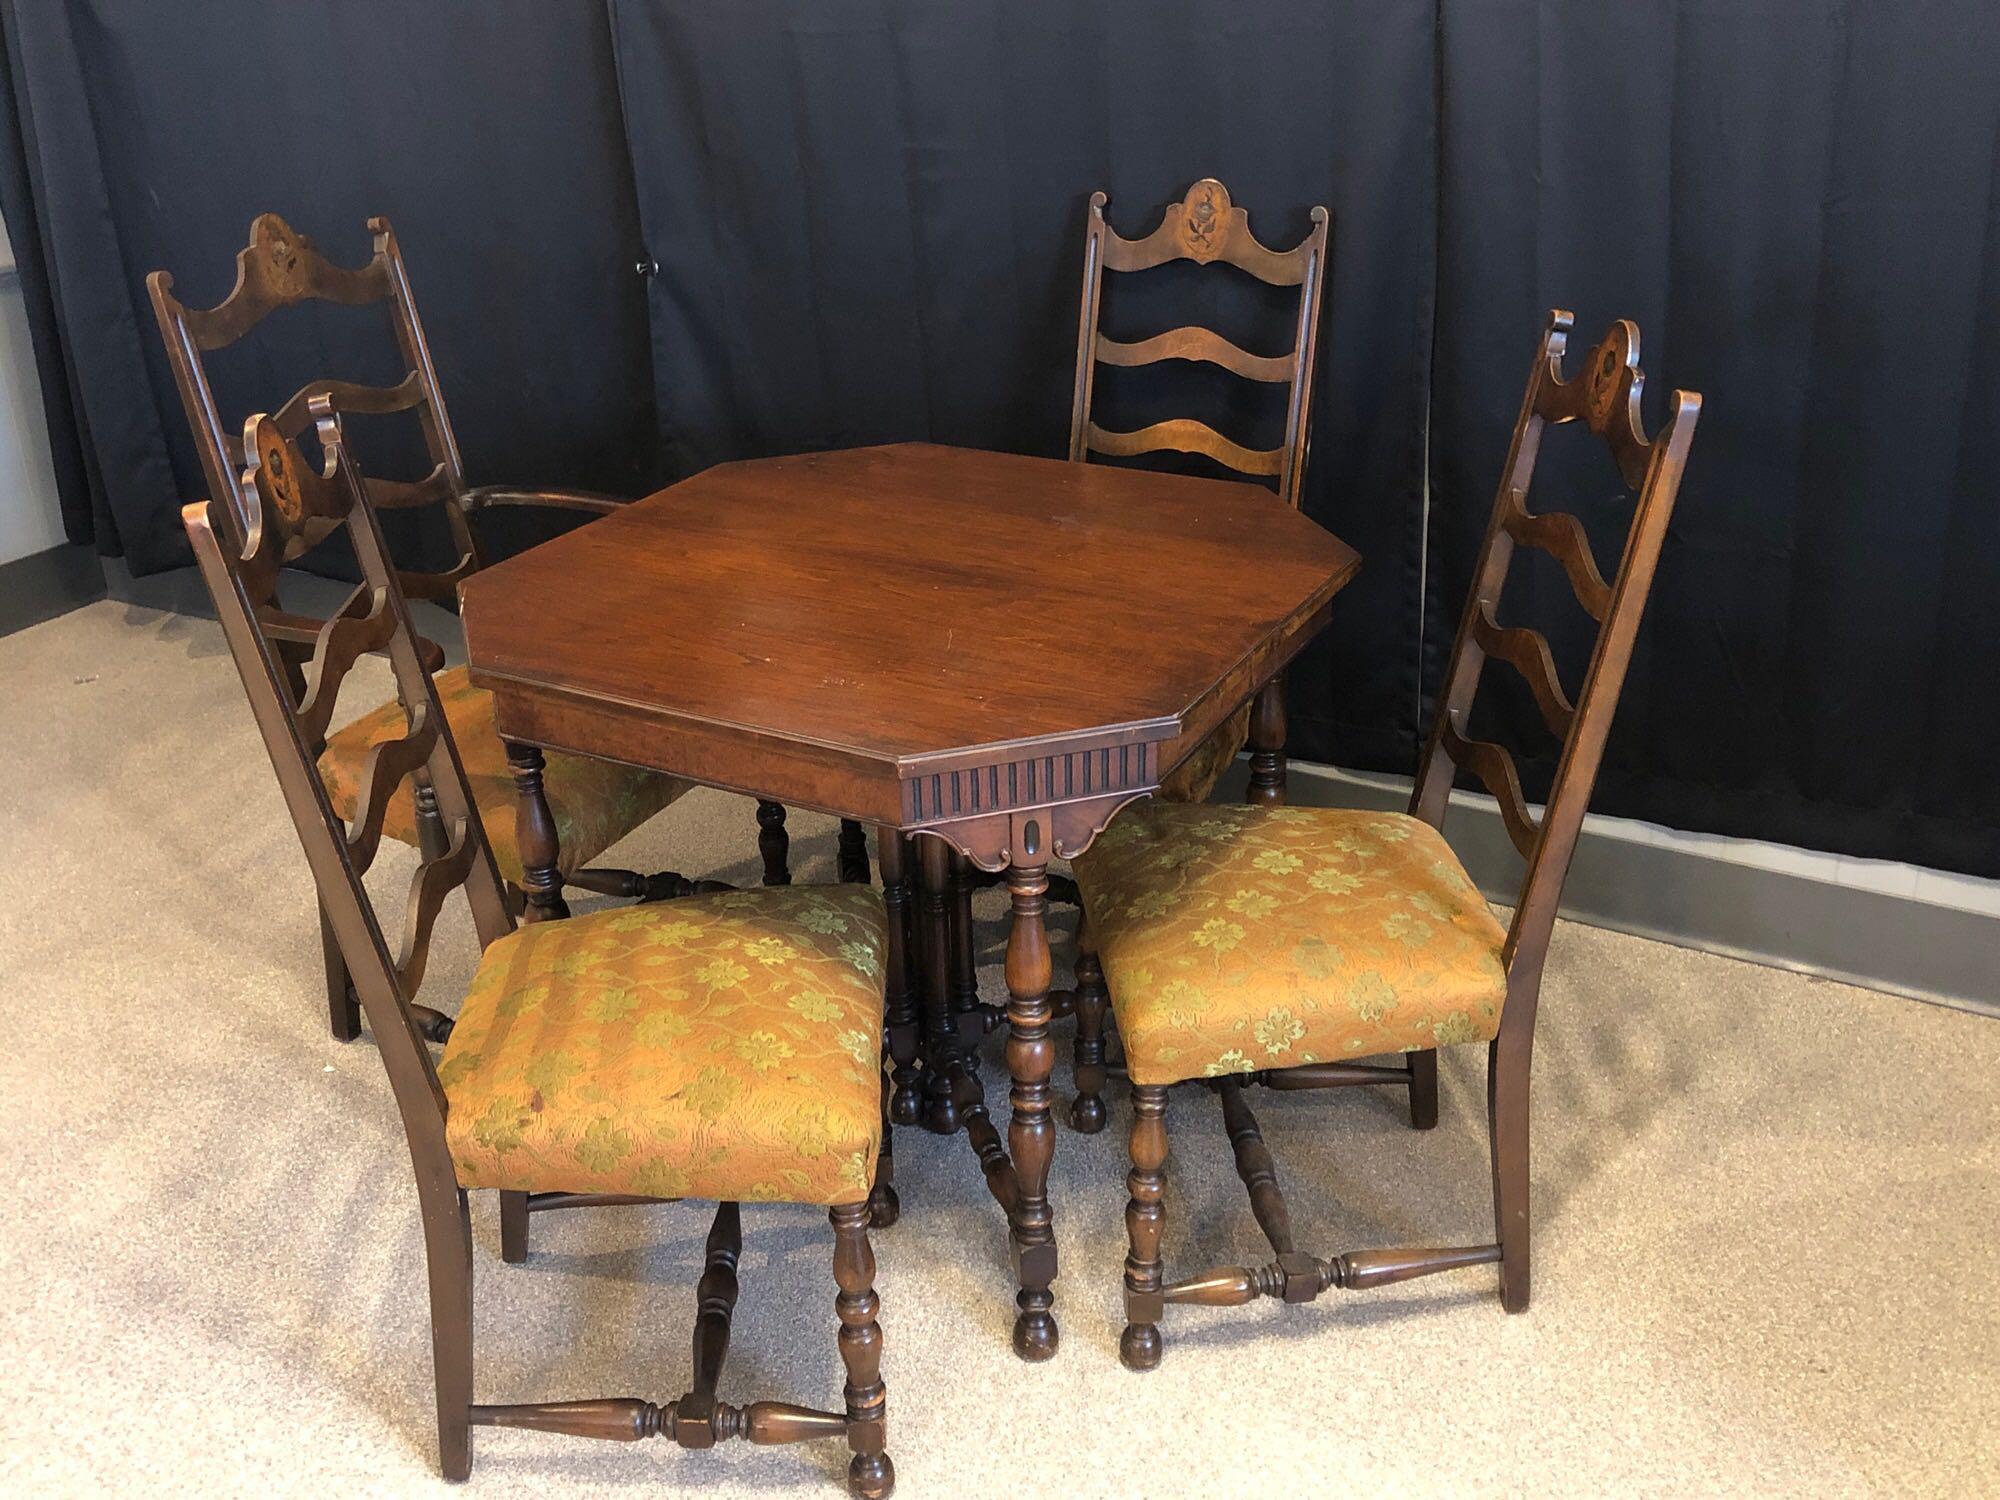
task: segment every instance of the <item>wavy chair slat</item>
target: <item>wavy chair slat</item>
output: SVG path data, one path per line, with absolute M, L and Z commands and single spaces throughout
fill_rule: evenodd
M 1454 721 L 1447 719 L 1442 726 L 1441 743 L 1453 762 L 1476 776 L 1498 803 L 1504 825 L 1517 850 L 1525 857 L 1531 856 L 1536 845 L 1539 831 L 1523 793 L 1514 759 L 1509 751 L 1492 741 L 1466 739 Z
M 379 847 L 390 800 L 405 778 L 427 764 L 437 745 L 437 728 L 427 705 L 418 705 L 410 732 L 396 739 L 379 742 L 369 749 L 361 776 L 362 788 L 347 835 L 348 854 L 357 872 L 367 872 Z
M 324 741 L 343 679 L 361 655 L 382 650 L 395 634 L 398 622 L 384 591 L 376 590 L 367 614 L 339 613 L 328 619 L 319 631 L 308 673 L 311 686 L 299 709 L 300 720 L 315 741 Z
M 377 415 L 405 412 L 422 403 L 426 395 L 419 372 L 412 371 L 395 386 L 380 386 L 335 379 L 320 379 L 309 382 L 293 394 L 273 415 L 273 419 L 287 436 L 297 436 L 311 424 L 310 407 L 320 397 L 330 398 L 341 412 Z
M 418 480 L 401 480 L 371 476 L 365 481 L 369 500 L 379 509 L 390 509 L 429 504 L 453 498 L 455 494 L 452 476 L 441 463 Z
M 1136 456 L 1158 451 L 1171 450 L 1205 456 L 1240 473 L 1271 477 L 1281 474 L 1286 449 L 1253 450 L 1236 443 L 1199 420 L 1180 418 L 1155 423 L 1130 432 L 1110 432 L 1091 422 L 1087 429 L 1087 445 L 1090 451 L 1109 456 Z
M 1215 331 L 1190 324 L 1135 342 L 1119 342 L 1098 333 L 1095 344 L 1095 358 L 1101 363 L 1123 367 L 1139 367 L 1168 359 L 1212 363 L 1244 378 L 1267 383 L 1287 383 L 1294 377 L 1296 353 L 1270 357 L 1254 355 Z
M 467 880 L 481 847 L 478 841 L 469 837 L 466 819 L 456 819 L 450 844 L 442 855 L 424 861 L 413 876 L 406 911 L 402 946 L 395 966 L 405 993 L 412 996 L 419 990 L 427 963 L 432 932 L 446 898 Z M 420 782 L 418 788 L 419 801 L 429 788 Z
M 1561 566 L 1582 608 L 1601 625 L 1608 616 L 1613 591 L 1601 574 L 1580 521 L 1567 511 L 1532 514 L 1517 505 L 1504 521 L 1506 533 L 1518 543 L 1540 550 L 1554 557 Z
M 1482 602 L 1472 619 L 1472 637 L 1488 657 L 1508 662 L 1526 681 L 1547 726 L 1558 738 L 1566 736 L 1575 720 L 1575 708 L 1562 687 L 1548 641 L 1539 631 L 1520 627 L 1502 627 L 1495 620 L 1490 603 Z

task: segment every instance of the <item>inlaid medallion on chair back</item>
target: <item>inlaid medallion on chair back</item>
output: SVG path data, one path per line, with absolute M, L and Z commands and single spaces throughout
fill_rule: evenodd
M 1676 390 L 1669 417 L 1650 439 L 1644 434 L 1639 329 L 1630 321 L 1615 322 L 1575 378 L 1563 378 L 1563 358 L 1574 315 L 1557 309 L 1548 316 L 1455 642 L 1437 714 L 1416 780 L 1410 812 L 1440 827 L 1456 770 L 1471 772 L 1498 801 L 1504 825 L 1527 867 L 1505 951 L 1511 987 L 1503 1031 L 1532 1028 L 1534 999 L 1564 880 L 1597 775 L 1699 416 L 1700 395 Z M 1602 575 L 1581 522 L 1569 512 L 1528 508 L 1544 429 L 1576 422 L 1605 442 L 1625 484 L 1637 497 L 1619 562 L 1609 582 Z M 1579 693 L 1572 701 L 1558 675 L 1548 640 L 1536 630 L 1499 623 L 1497 612 L 1517 546 L 1541 550 L 1559 562 L 1580 606 L 1599 626 Z M 1561 750 L 1548 802 L 1539 820 L 1530 811 L 1511 753 L 1496 743 L 1468 738 L 1467 721 L 1487 660 L 1503 661 L 1521 674 Z
M 311 422 L 310 405 L 316 396 L 331 396 L 344 413 L 416 413 L 432 468 L 423 478 L 408 482 L 368 477 L 368 496 L 380 507 L 442 506 L 459 556 L 443 573 L 402 573 L 403 591 L 412 598 L 453 599 L 457 582 L 480 566 L 481 558 L 469 520 L 462 464 L 393 229 L 385 217 L 369 219 L 375 254 L 359 269 L 334 265 L 275 213 L 263 213 L 252 222 L 248 246 L 238 253 L 236 286 L 212 309 L 188 308 L 173 295 L 173 276 L 161 270 L 149 274 L 147 283 L 212 496 L 226 497 L 242 511 L 225 519 L 237 526 L 254 507 L 238 486 L 249 456 L 217 409 L 205 357 L 239 342 L 276 310 L 312 301 L 354 306 L 387 305 L 405 373 L 397 385 L 375 386 L 324 378 L 311 380 L 275 410 L 273 421 L 282 436 L 297 439 Z
M 1275 481 L 1278 495 L 1296 506 L 1309 444 L 1308 426 L 1329 218 L 1324 206 L 1311 209 L 1312 230 L 1296 247 L 1280 252 L 1264 246 L 1251 232 L 1246 211 L 1232 204 L 1226 187 L 1207 177 L 1195 183 L 1148 237 L 1124 239 L 1107 225 L 1105 192 L 1093 192 L 1089 206 L 1069 453 L 1071 461 L 1083 461 L 1089 453 L 1119 457 L 1169 450 L 1198 454 L 1240 474 Z M 1104 272 L 1142 272 L 1174 261 L 1230 264 L 1270 286 L 1299 288 L 1293 346 L 1287 354 L 1257 357 L 1208 327 L 1182 326 L 1133 343 L 1108 339 L 1099 329 Z M 1247 380 L 1287 386 L 1284 441 L 1273 449 L 1250 449 L 1231 440 L 1206 423 L 1192 418 L 1164 419 L 1134 431 L 1107 431 L 1093 420 L 1097 365 L 1144 366 L 1169 359 L 1212 364 Z
M 321 901 L 398 1094 L 414 1146 L 435 1127 L 441 1152 L 442 1098 L 425 1040 L 443 1040 L 450 1025 L 440 1013 L 417 1004 L 434 923 L 448 894 L 464 887 L 483 947 L 514 929 L 503 887 L 437 694 L 419 652 L 406 603 L 328 393 L 318 391 L 304 403 L 324 454 L 323 468 L 310 464 L 272 416 L 256 415 L 245 424 L 239 512 L 224 526 L 213 501 L 188 505 L 183 520 L 314 876 Z M 272 596 L 280 568 L 334 531 L 345 529 L 364 577 L 342 607 L 320 626 L 301 692 L 291 683 L 287 661 L 267 633 L 261 608 Z M 317 759 L 345 675 L 362 655 L 387 657 L 407 723 L 405 734 L 377 743 L 369 753 L 352 822 L 337 815 Z M 399 945 L 393 952 L 361 878 L 378 852 L 391 797 L 411 781 L 420 829 L 421 863 L 413 878 Z

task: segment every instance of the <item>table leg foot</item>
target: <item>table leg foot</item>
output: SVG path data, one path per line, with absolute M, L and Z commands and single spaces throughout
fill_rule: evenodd
M 1038 1311 L 1022 1311 L 1017 1318 L 1013 1338 L 1015 1353 L 1024 1360 L 1033 1363 L 1044 1362 L 1054 1357 L 1059 1347 L 1059 1332 L 1052 1314 L 1046 1308 Z

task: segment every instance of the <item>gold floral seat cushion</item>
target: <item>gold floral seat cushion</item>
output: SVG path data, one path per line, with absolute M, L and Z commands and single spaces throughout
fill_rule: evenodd
M 859 1202 L 870 1192 L 881 1139 L 881 1055 L 886 924 L 881 897 L 868 886 L 759 889 L 614 910 L 525 926 L 487 948 L 446 1047 L 438 1073 L 447 1095 L 446 1138 L 462 1184 L 468 1187 L 829 1204 Z
M 559 868 L 566 875 L 580 868 L 682 795 L 691 784 L 666 776 L 588 757 L 552 752 L 546 756 L 544 786 L 559 838 Z M 491 694 L 472 685 L 464 667 L 437 674 L 434 682 L 502 877 L 519 885 L 523 871 L 515 836 L 516 789 L 497 728 Z M 368 751 L 377 743 L 403 736 L 409 727 L 401 705 L 391 700 L 331 734 L 318 766 L 336 812 L 345 820 L 356 814 Z M 387 805 L 383 832 L 389 837 L 414 846 L 418 841 L 412 784 L 406 779 Z
M 1191 806 L 1154 800 L 1119 816 L 1073 865 L 1096 940 L 1133 1083 L 1150 1084 L 1491 1039 L 1497 1030 L 1507 985 L 1501 956 L 1506 934 L 1436 829 L 1407 815 L 1309 808 Z

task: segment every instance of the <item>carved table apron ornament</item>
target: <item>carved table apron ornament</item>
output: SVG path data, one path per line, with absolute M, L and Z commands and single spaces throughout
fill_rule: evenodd
M 1052 1149 L 1047 862 L 1079 854 L 1121 807 L 1141 796 L 1267 683 L 1259 747 L 1276 760 L 1283 728 L 1274 676 L 1317 631 L 1360 560 L 1350 548 L 1258 486 L 911 443 L 721 465 L 465 580 L 460 598 L 473 682 L 491 691 L 520 792 L 519 834 L 529 921 L 564 915 L 540 770 L 544 747 L 597 756 L 877 826 L 891 937 L 887 989 L 895 1122 L 965 1130 L 1009 1226 L 1018 1293 L 1015 1350 L 1029 1360 L 1053 1355 L 1056 1256 L 1047 1186 Z M 988 1114 L 974 1050 L 957 1035 L 972 942 L 963 911 L 966 863 L 1005 875 L 1013 913 L 1005 957 L 1011 1112 L 1004 1143 Z

